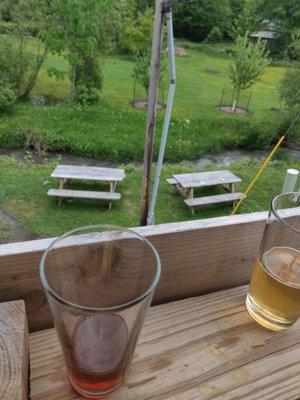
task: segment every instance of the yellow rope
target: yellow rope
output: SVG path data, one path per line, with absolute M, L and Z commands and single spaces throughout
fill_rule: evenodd
M 266 168 L 272 158 L 282 143 L 286 136 L 287 135 L 285 135 L 280 138 L 278 142 L 260 167 L 255 176 L 245 191 L 244 195 L 239 201 L 234 208 L 231 214 L 232 215 L 233 215 L 237 212 L 241 205 L 248 195 L 255 184 L 262 173 Z

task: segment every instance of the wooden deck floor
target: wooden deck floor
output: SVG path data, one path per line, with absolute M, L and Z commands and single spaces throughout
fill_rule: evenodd
M 300 322 L 284 333 L 274 333 L 263 329 L 253 322 L 246 312 L 244 304 L 247 288 L 244 286 L 207 295 L 156 306 L 151 308 L 143 329 L 129 374 L 126 387 L 113 396 L 112 400 L 256 400 L 300 400 Z M 67 379 L 63 360 L 55 331 L 52 329 L 30 334 L 31 400 L 70 400 L 81 399 L 71 388 Z

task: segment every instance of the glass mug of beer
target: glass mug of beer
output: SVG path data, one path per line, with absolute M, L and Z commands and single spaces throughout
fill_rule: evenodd
M 258 257 L 255 264 L 246 301 L 246 306 L 249 313 L 256 322 L 269 329 L 276 331 L 280 331 L 285 329 L 294 324 L 300 315 L 300 193 L 285 193 L 274 198 L 272 202 L 261 245 Z
M 53 242 L 42 256 L 40 267 L 40 276 L 53 316 L 54 322 L 63 353 L 70 382 L 77 392 L 88 399 L 102 399 L 120 387 L 124 381 L 146 313 L 150 305 L 153 294 L 159 280 L 161 268 L 159 256 L 152 244 L 143 237 L 132 231 L 113 226 L 95 225 L 80 228 L 67 233 Z

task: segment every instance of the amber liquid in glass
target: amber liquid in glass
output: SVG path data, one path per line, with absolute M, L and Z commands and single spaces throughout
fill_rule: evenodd
M 251 316 L 260 324 L 269 329 L 275 330 L 279 331 L 288 327 L 296 321 L 300 315 L 300 252 L 294 249 L 286 247 L 274 247 L 262 256 L 261 261 L 257 259 L 254 269 L 246 302 L 247 309 Z
M 91 398 L 98 393 L 109 393 L 116 389 L 122 384 L 124 372 L 128 361 L 127 343 L 128 341 L 128 331 L 125 321 L 119 315 L 108 315 L 104 314 L 99 316 L 90 316 L 83 318 L 78 322 L 73 335 L 72 351 L 67 351 L 66 358 L 71 383 L 78 392 L 85 395 L 90 392 Z

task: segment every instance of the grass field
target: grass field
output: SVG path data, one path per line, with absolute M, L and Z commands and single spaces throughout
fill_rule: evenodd
M 68 73 L 68 62 L 62 57 L 50 55 L 39 75 L 37 84 L 32 93 L 32 98 L 47 94 L 52 96 L 60 103 L 52 106 L 33 106 L 29 104 L 19 104 L 12 115 L 0 116 L 0 147 L 23 148 L 32 129 L 38 131 L 48 150 L 63 150 L 78 154 L 90 155 L 117 162 L 128 160 L 141 161 L 143 157 L 143 146 L 146 114 L 144 110 L 136 110 L 130 105 L 133 96 L 132 59 L 127 56 L 107 56 L 103 58 L 104 84 L 101 103 L 96 106 L 81 106 L 71 107 L 66 104 L 69 94 L 70 83 L 67 74 L 63 81 L 47 75 L 47 69 L 53 67 Z M 246 116 L 234 116 L 219 112 L 217 107 L 222 90 L 228 84 L 227 71 L 229 59 L 192 49 L 187 57 L 177 57 L 177 86 L 173 116 L 165 159 L 172 161 L 180 161 L 192 159 L 208 152 L 217 152 L 223 149 L 248 148 L 253 149 L 264 147 L 276 130 L 280 114 L 269 109 L 279 106 L 275 87 L 285 72 L 283 67 L 269 67 L 259 83 L 254 86 L 250 107 L 251 113 Z M 159 136 L 162 125 L 163 113 L 159 112 L 155 151 L 157 155 Z M 213 68 L 220 72 L 216 75 L 205 72 L 205 68 Z M 34 38 L 30 44 L 33 48 L 35 44 Z
M 6 212 L 19 222 L 24 229 L 36 235 L 58 235 L 77 226 L 99 223 L 106 223 L 129 227 L 139 225 L 140 201 L 140 193 L 142 169 L 133 165 L 125 165 L 126 178 L 117 188 L 122 194 L 122 200 L 113 205 L 112 211 L 108 212 L 106 203 L 89 201 L 63 201 L 62 206 L 58 207 L 56 200 L 46 197 L 47 190 L 51 187 L 58 187 L 57 182 L 49 179 L 51 172 L 55 166 L 54 162 L 38 165 L 28 162 L 18 161 L 12 158 L 0 156 L 0 199 Z M 191 215 L 181 196 L 173 194 L 173 188 L 166 183 L 166 179 L 175 173 L 192 171 L 196 170 L 190 164 L 180 164 L 176 165 L 166 165 L 163 169 L 162 177 L 157 206 L 156 223 L 162 223 L 220 216 L 229 214 L 232 206 L 223 204 L 198 208 L 194 216 Z M 272 197 L 280 192 L 287 165 L 291 167 L 300 168 L 300 163 L 287 163 L 280 161 L 272 162 L 240 210 L 242 213 L 267 210 Z M 232 165 L 230 169 L 243 179 L 239 189 L 243 190 L 252 178 L 259 163 L 253 162 L 239 162 Z M 10 234 L 10 227 L 1 225 L 0 234 L 8 240 Z M 219 193 L 221 189 L 208 188 L 207 190 L 199 190 L 198 195 Z M 94 189 L 99 188 L 98 184 L 87 187 Z M 77 187 L 74 183 L 71 187 Z
M 227 75 L 228 66 L 230 60 L 216 57 L 194 50 L 189 50 L 189 57 L 176 57 L 177 77 L 177 85 L 174 105 L 174 116 L 180 116 L 184 118 L 194 118 L 203 116 L 219 114 L 217 107 L 224 87 L 231 91 Z M 133 64 L 131 58 L 127 56 L 108 56 L 103 59 L 104 77 L 103 99 L 108 103 L 116 103 L 129 108 L 132 100 L 134 81 L 132 75 Z M 270 107 L 279 107 L 277 92 L 276 86 L 284 74 L 285 68 L 281 67 L 269 67 L 267 71 L 261 78 L 260 82 L 253 86 L 250 107 L 252 114 L 248 117 L 260 120 L 264 118 L 273 118 L 274 112 L 270 111 Z M 59 99 L 65 99 L 69 93 L 69 81 L 67 77 L 64 81 L 58 81 L 54 78 L 49 78 L 45 70 L 49 68 L 54 67 L 62 71 L 68 71 L 68 62 L 60 57 L 49 55 L 35 89 L 33 95 L 48 93 Z M 205 72 L 205 68 L 214 68 L 219 72 L 217 75 Z M 167 91 L 167 80 L 164 85 Z

